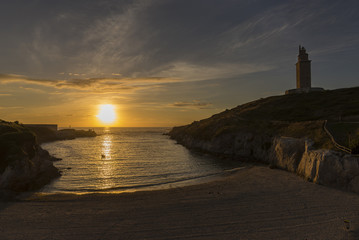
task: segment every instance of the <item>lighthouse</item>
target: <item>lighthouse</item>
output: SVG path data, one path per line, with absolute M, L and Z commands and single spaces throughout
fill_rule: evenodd
M 311 60 L 308 59 L 308 53 L 307 55 L 306 50 L 303 46 L 299 46 L 299 50 L 298 61 L 296 64 L 296 83 L 297 89 L 310 89 L 311 87 Z
M 298 60 L 296 64 L 296 89 L 290 89 L 285 91 L 285 94 L 296 94 L 305 93 L 316 92 L 320 92 L 324 91 L 324 89 L 319 87 L 314 87 L 314 89 L 311 85 L 311 60 L 309 60 L 308 54 L 303 46 L 299 45 L 299 49 Z

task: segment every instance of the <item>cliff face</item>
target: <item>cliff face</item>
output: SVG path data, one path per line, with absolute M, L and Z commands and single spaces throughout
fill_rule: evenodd
M 169 135 L 188 148 L 203 151 L 217 155 L 230 157 L 234 159 L 244 159 L 247 161 L 258 161 L 268 164 L 272 167 L 283 169 L 297 174 L 309 181 L 319 184 L 334 187 L 359 193 L 359 158 L 331 150 L 321 149 L 318 150 L 313 147 L 313 141 L 303 138 L 301 139 L 289 137 L 274 137 L 246 132 L 229 134 L 222 135 L 210 140 L 202 140 L 186 134 L 173 131 Z
M 307 180 L 319 184 L 334 187 L 359 193 L 359 158 L 354 156 L 331 150 L 321 149 L 317 150 L 313 148 L 313 142 L 310 140 L 282 137 L 274 139 L 270 154 L 270 161 L 273 166 L 293 172 L 303 177 Z
M 284 169 L 295 173 L 314 183 L 335 187 L 359 193 L 359 157 L 337 152 L 329 137 L 323 129 L 324 120 L 328 119 L 334 122 L 349 116 L 358 116 L 359 102 L 357 97 L 359 93 L 359 88 L 351 88 L 324 92 L 271 97 L 244 104 L 215 115 L 207 119 L 196 121 L 189 125 L 173 128 L 168 134 L 179 143 L 189 148 L 236 159 L 246 159 L 250 161 L 258 161 L 268 164 L 273 167 Z
M 17 192 L 27 191 L 41 188 L 55 178 L 61 176 L 57 168 L 53 166 L 53 161 L 57 159 L 50 156 L 48 152 L 44 150 L 37 144 L 35 135 L 26 128 L 18 124 L 9 122 L 1 121 L 0 124 L 0 190 L 9 190 Z

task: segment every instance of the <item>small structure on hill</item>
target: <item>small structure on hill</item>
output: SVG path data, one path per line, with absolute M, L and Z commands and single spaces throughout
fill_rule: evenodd
M 308 53 L 307 53 L 305 48 L 304 47 L 299 45 L 299 50 L 298 61 L 296 64 L 296 84 L 297 88 L 288 90 L 284 93 L 288 94 L 305 93 L 317 91 L 324 91 L 324 89 L 322 88 L 312 88 L 311 85 L 311 60 L 309 60 Z

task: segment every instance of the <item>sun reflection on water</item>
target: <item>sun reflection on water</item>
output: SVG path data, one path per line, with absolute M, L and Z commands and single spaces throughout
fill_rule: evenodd
M 113 137 L 111 134 L 107 134 L 103 136 L 103 137 L 101 149 L 101 159 L 100 163 L 98 167 L 100 171 L 100 177 L 102 180 L 100 184 L 99 189 L 108 189 L 114 187 L 115 185 L 113 178 L 116 173 L 115 172 L 115 168 L 113 160 L 112 162 L 112 157 Z
M 48 185 L 44 192 L 74 192 L 78 193 L 102 191 L 107 192 L 137 189 L 138 187 L 149 186 L 170 186 L 175 183 L 212 175 L 222 170 L 223 166 L 216 161 L 206 156 L 200 156 L 193 154 L 180 145 L 177 144 L 167 136 L 162 134 L 165 129 L 115 128 L 97 128 L 99 136 L 92 138 L 80 138 L 72 140 L 44 144 L 44 148 L 64 160 L 53 163 L 60 169 L 64 169 L 62 177 Z
M 104 160 L 111 160 L 112 156 L 111 152 L 112 148 L 112 135 L 105 135 L 103 140 L 102 143 L 101 154 L 101 158 Z

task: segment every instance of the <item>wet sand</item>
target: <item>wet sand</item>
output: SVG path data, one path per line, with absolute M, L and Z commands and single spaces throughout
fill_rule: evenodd
M 0 240 L 29 239 L 87 239 L 194 239 L 321 239 L 359 239 L 359 195 L 354 194 L 306 182 L 292 173 L 260 166 L 246 168 L 222 177 L 209 183 L 165 190 L 117 194 L 33 196 L 17 201 L 0 203 Z

